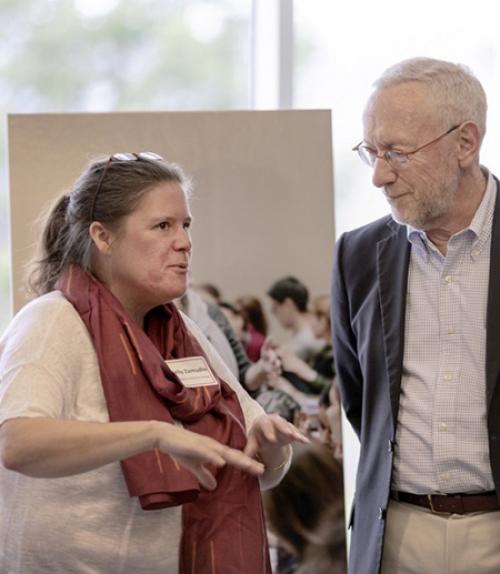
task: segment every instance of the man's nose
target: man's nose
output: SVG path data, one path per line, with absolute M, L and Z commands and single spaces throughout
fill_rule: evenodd
M 395 182 L 397 178 L 397 174 L 388 162 L 383 156 L 381 157 L 378 156 L 375 161 L 373 167 L 372 182 L 375 187 L 380 188 Z

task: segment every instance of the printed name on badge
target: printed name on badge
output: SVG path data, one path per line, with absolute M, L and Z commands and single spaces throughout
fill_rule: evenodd
M 185 387 L 192 388 L 214 385 L 218 385 L 218 381 L 217 381 L 204 357 L 199 356 L 165 361 L 168 366 L 177 376 Z

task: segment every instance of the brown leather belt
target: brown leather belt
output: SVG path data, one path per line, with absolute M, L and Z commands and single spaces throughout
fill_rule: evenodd
M 433 512 L 439 513 L 458 514 L 465 514 L 469 513 L 495 511 L 500 510 L 500 504 L 496 495 L 495 491 L 480 493 L 476 494 L 420 495 L 397 491 L 392 491 L 391 496 L 394 500 L 409 503 L 429 509 Z

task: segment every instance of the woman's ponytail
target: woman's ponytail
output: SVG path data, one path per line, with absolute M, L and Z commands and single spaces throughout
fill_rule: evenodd
M 67 219 L 67 210 L 70 199 L 70 195 L 66 194 L 56 200 L 49 210 L 44 219 L 43 232 L 35 259 L 29 264 L 28 279 L 29 290 L 38 295 L 49 292 L 55 288 L 55 284 L 67 260 L 68 248 L 69 225 Z

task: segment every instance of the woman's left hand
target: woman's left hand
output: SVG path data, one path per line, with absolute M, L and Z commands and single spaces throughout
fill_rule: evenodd
M 268 462 L 273 464 L 272 459 L 281 454 L 284 447 L 294 442 L 309 443 L 309 439 L 299 432 L 295 426 L 276 414 L 263 414 L 255 420 L 248 434 L 248 438 L 244 453 L 253 458 L 259 455 L 267 466 Z

